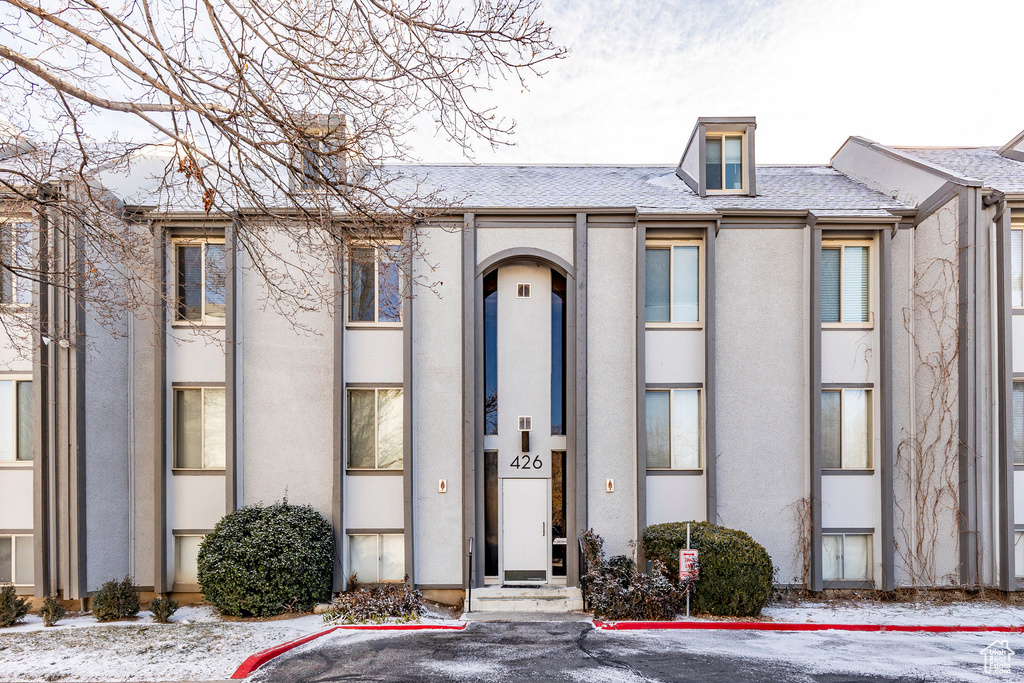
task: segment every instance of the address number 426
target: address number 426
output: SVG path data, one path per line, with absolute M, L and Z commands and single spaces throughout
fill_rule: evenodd
M 543 469 L 543 463 L 539 455 L 531 456 L 527 454 L 517 456 L 512 462 L 510 466 L 522 470 L 539 469 Z

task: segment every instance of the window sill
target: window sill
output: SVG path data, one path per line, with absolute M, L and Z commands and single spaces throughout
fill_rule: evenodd
M 834 322 L 822 322 L 822 330 L 873 330 L 875 326 L 874 323 L 864 323 L 860 322 L 856 323 Z
M 745 188 L 741 188 L 737 189 L 705 189 L 705 194 L 708 196 L 718 195 L 719 196 L 726 195 L 724 196 L 733 195 L 747 195 L 749 191 Z
M 226 468 L 209 468 L 201 469 L 179 468 L 172 468 L 172 475 L 195 476 L 209 476 L 226 475 Z
M 1020 307 L 1013 307 L 1012 310 L 1012 315 L 1024 315 L 1024 308 Z
M 827 590 L 832 589 L 874 589 L 875 585 L 873 581 L 867 580 L 823 580 L 823 589 Z
M 350 321 L 346 323 L 346 329 L 361 330 L 377 330 L 386 329 L 391 330 L 398 329 L 402 329 L 404 323 L 375 323 L 367 322 L 363 323 Z
M 661 322 L 645 322 L 645 330 L 703 330 L 703 322 L 674 323 Z
M 173 329 L 186 329 L 190 328 L 205 329 L 226 329 L 226 323 L 222 321 L 214 323 L 212 322 L 186 321 L 180 320 L 174 320 L 170 322 Z
M 704 469 L 681 469 L 659 468 L 657 469 L 647 469 L 645 473 L 649 476 L 699 476 L 704 474 Z
M 33 461 L 8 461 L 0 462 L 0 470 L 31 470 L 34 466 Z
M 367 468 L 346 468 L 346 476 L 384 475 L 399 476 L 404 474 L 404 469 L 397 469 L 391 468 L 387 469 Z
M 874 468 L 859 469 L 849 468 L 822 468 L 821 472 L 823 476 L 828 475 L 857 475 L 870 476 L 875 474 Z

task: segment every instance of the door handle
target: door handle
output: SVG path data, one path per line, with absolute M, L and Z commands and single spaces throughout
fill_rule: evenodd
M 542 520 L 542 537 L 545 537 L 546 535 L 546 522 L 543 522 Z

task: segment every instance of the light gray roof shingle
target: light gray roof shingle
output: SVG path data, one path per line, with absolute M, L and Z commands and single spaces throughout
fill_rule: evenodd
M 757 171 L 757 196 L 715 195 L 701 198 L 676 176 L 674 166 L 467 165 L 423 165 L 392 167 L 406 183 L 421 182 L 421 189 L 437 190 L 454 204 L 467 208 L 555 208 L 559 207 L 636 208 L 642 212 L 661 213 L 669 212 L 709 214 L 719 210 L 803 210 L 856 215 L 867 211 L 885 213 L 886 209 L 912 208 L 872 189 L 827 166 L 758 166 Z
M 998 147 L 954 148 L 930 148 L 896 147 L 899 151 L 922 160 L 945 168 L 957 175 L 980 180 L 985 186 L 1007 193 L 1024 193 L 1024 163 L 1003 157 L 998 152 Z

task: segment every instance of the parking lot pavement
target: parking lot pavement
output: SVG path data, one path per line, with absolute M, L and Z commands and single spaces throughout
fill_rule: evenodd
M 336 632 L 273 661 L 255 674 L 255 680 L 269 683 L 303 681 L 441 682 L 462 681 L 555 681 L 613 683 L 713 681 L 801 681 L 950 680 L 979 681 L 1001 680 L 983 672 L 980 651 L 993 640 L 992 634 L 914 634 L 829 632 L 803 633 L 702 631 L 602 632 L 584 623 L 519 623 L 471 623 L 464 631 L 363 634 Z M 1024 638 L 1018 636 L 1011 647 L 1024 647 Z M 1002 680 L 1015 680 L 1016 670 Z

